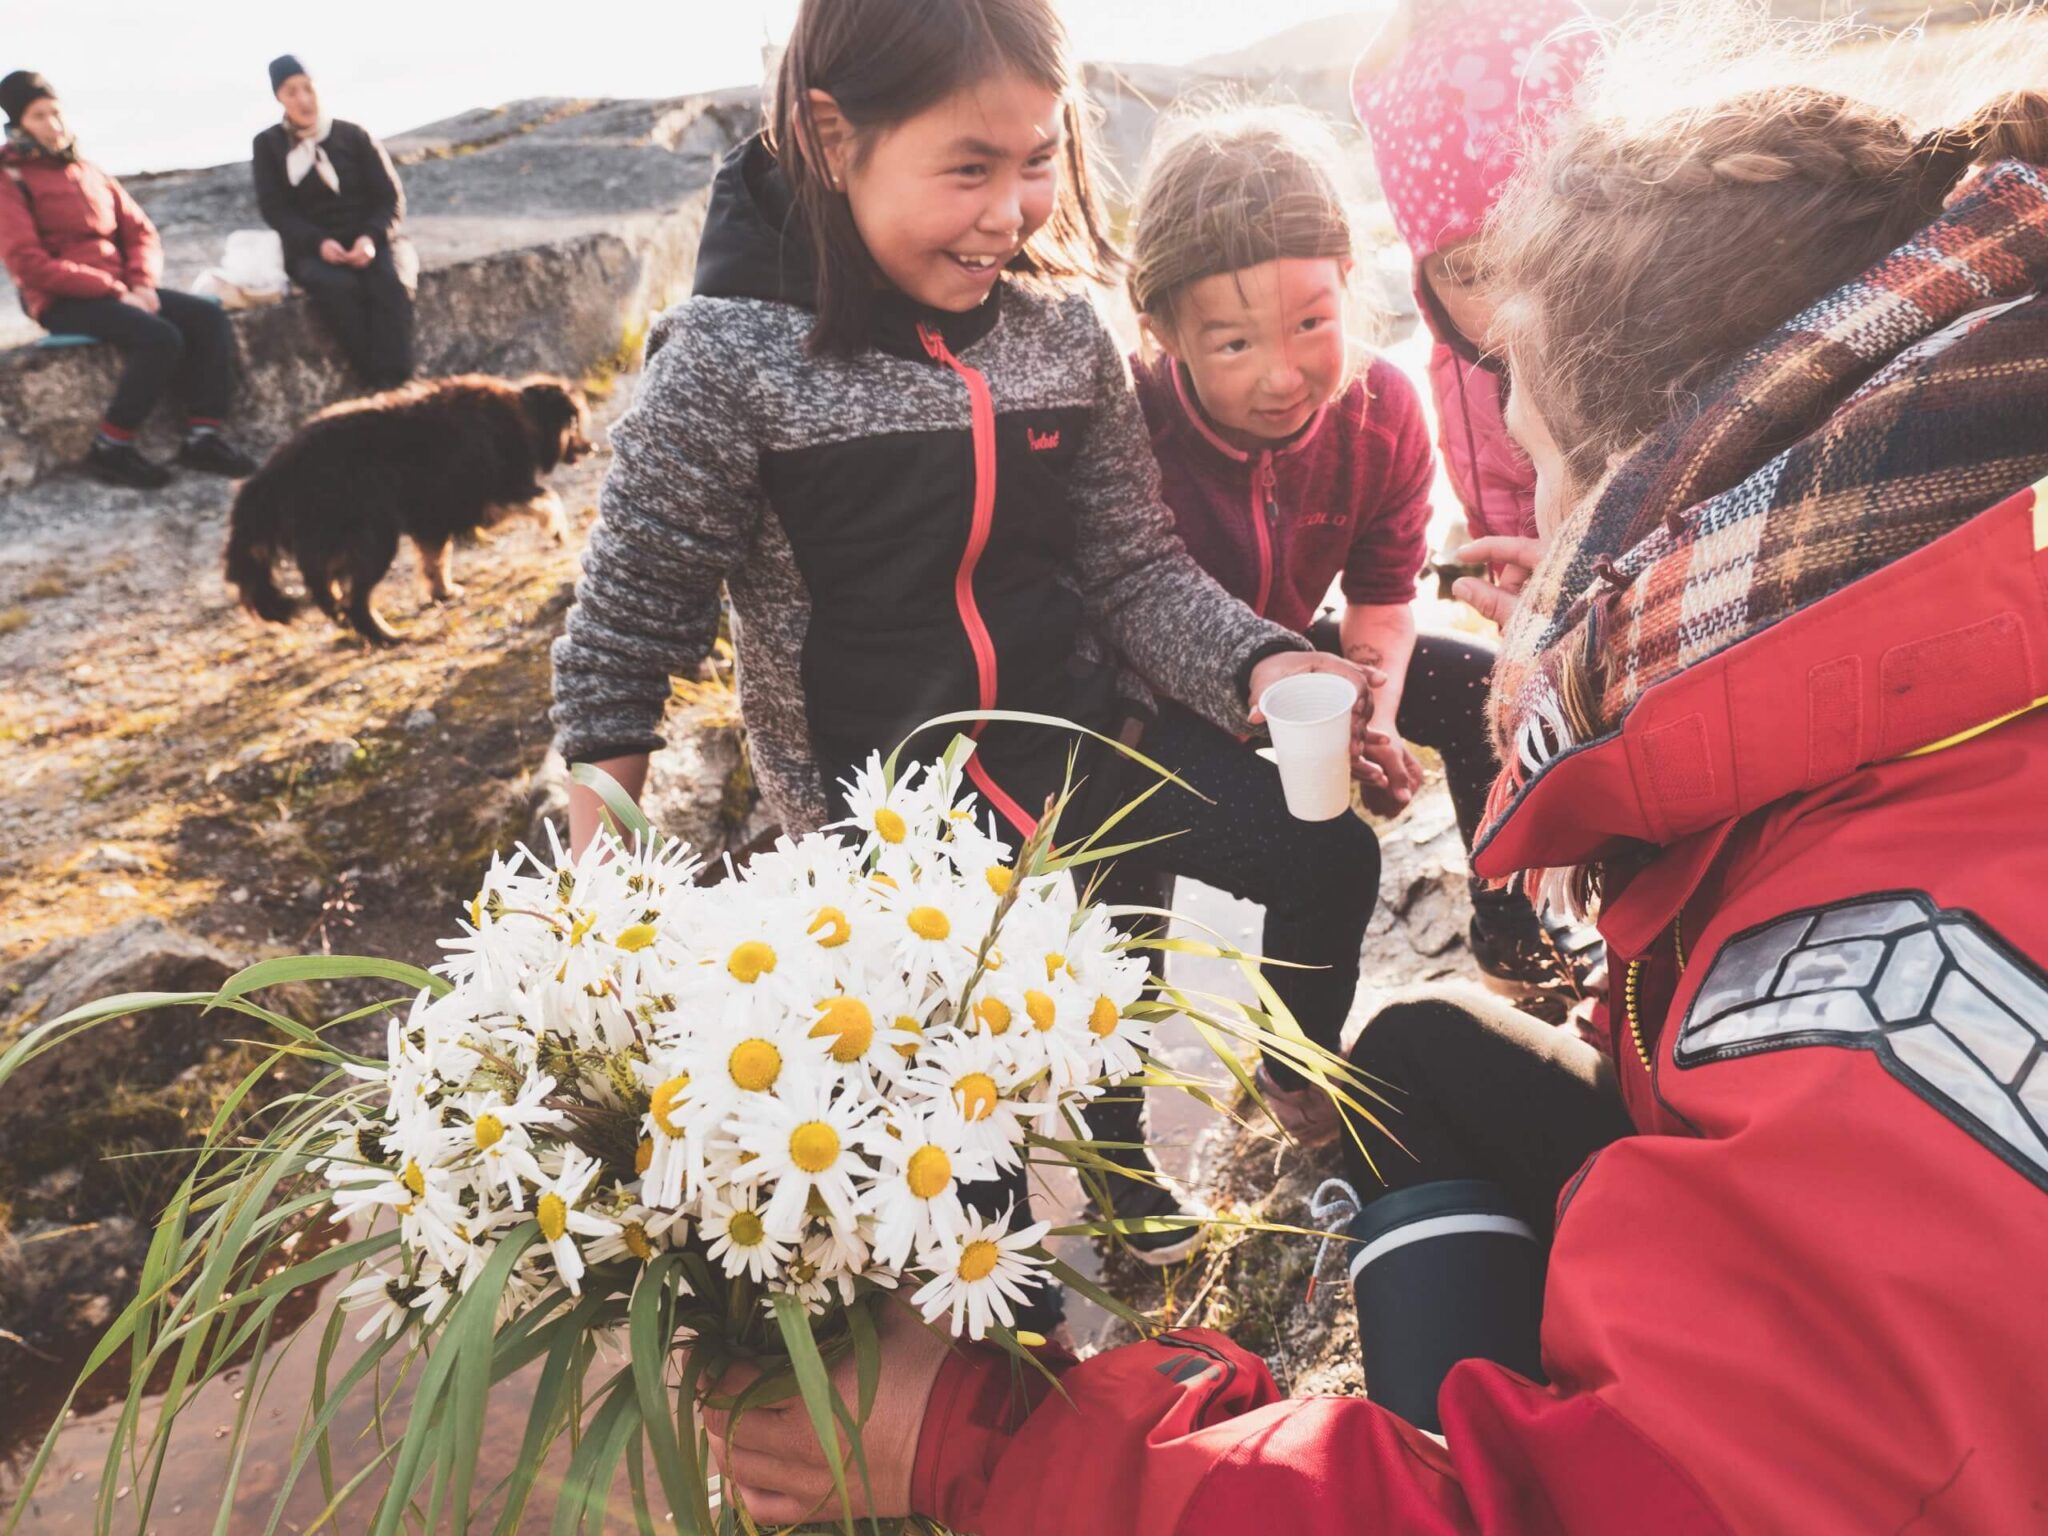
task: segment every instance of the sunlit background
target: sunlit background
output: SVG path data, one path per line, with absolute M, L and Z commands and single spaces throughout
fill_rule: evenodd
M 146 0 L 7 0 L 0 7 L 0 72 L 31 67 L 52 77 L 86 153 L 117 174 L 245 159 L 251 137 L 278 115 L 264 74 L 268 59 L 281 52 L 298 53 L 318 80 L 330 110 L 386 136 L 468 109 L 531 96 L 656 97 L 760 81 L 764 46 L 782 39 L 796 11 L 796 0 L 513 0 L 495 4 L 432 0 L 359 0 L 320 6 L 279 4 L 277 0 L 204 0 L 177 8 Z M 1088 60 L 1184 63 L 1239 48 L 1286 28 L 1348 8 L 1339 0 L 1069 0 L 1065 8 L 1079 55 Z

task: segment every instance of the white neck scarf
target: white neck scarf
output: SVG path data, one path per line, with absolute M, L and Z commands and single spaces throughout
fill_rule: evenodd
M 331 191 L 337 194 L 341 191 L 338 172 L 323 147 L 332 127 L 332 118 L 323 115 L 311 131 L 300 130 L 287 120 L 287 133 L 292 142 L 286 161 L 286 170 L 289 183 L 293 186 L 300 184 L 309 172 L 315 172 Z

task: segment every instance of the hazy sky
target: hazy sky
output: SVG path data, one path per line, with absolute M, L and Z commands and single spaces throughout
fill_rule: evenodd
M 0 0 L 0 70 L 38 68 L 55 82 L 85 153 L 116 172 L 200 165 L 244 158 L 251 135 L 277 116 L 264 73 L 268 58 L 287 50 L 299 54 L 320 81 L 329 109 L 386 135 L 464 110 L 526 96 L 656 96 L 758 80 L 763 40 L 786 31 L 797 0 L 359 0 L 183 0 Z M 1348 0 L 1065 0 L 1070 28 L 1082 58 L 1179 62 L 1239 46 L 1300 22 L 1343 9 Z

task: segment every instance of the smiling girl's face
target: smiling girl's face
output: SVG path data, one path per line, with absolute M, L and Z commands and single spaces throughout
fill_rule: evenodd
M 1190 282 L 1173 298 L 1170 322 L 1147 316 L 1142 322 L 1161 347 L 1184 367 L 1204 412 L 1234 446 L 1252 450 L 1294 436 L 1343 388 L 1347 373 L 1347 344 L 1343 308 L 1350 262 L 1332 257 L 1278 259 Z
M 826 92 L 811 94 L 829 168 L 846 196 L 855 227 L 885 279 L 909 298 L 932 309 L 966 313 L 983 303 L 1005 267 L 1051 216 L 1059 184 L 1063 102 L 1057 91 L 1007 72 L 962 89 L 857 147 Z

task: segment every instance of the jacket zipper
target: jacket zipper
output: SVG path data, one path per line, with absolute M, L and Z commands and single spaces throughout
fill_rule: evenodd
M 998 689 L 998 668 L 994 641 L 982 617 L 973 590 L 973 577 L 992 530 L 997 478 L 995 416 L 991 394 L 985 375 L 956 358 L 940 333 L 925 324 L 918 325 L 919 338 L 931 358 L 954 371 L 968 390 L 974 467 L 974 491 L 969 536 L 954 580 L 955 605 L 975 658 L 980 710 L 994 710 Z M 967 775 L 989 802 L 1027 838 L 1035 832 L 1037 823 L 991 776 L 978 753 L 968 759 Z M 979 739 L 987 722 L 978 720 L 969 730 L 970 737 Z
M 1266 616 L 1271 594 L 1274 560 L 1273 543 L 1278 523 L 1277 476 L 1273 466 L 1273 454 L 1269 451 L 1261 454 L 1252 476 L 1252 515 L 1259 557 L 1259 580 L 1254 610 L 1262 617 Z

